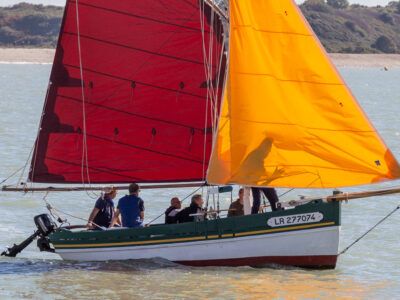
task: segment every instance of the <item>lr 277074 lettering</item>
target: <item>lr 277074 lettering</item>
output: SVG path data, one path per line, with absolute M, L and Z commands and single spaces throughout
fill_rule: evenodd
M 269 226 L 274 227 L 285 226 L 289 225 L 302 224 L 312 223 L 321 221 L 323 218 L 323 214 L 319 212 L 313 212 L 311 213 L 299 214 L 287 216 L 276 217 L 270 218 L 267 222 Z

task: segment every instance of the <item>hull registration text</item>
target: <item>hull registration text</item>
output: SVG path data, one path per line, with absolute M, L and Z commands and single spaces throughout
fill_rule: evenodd
M 321 221 L 323 218 L 323 214 L 319 212 L 313 212 L 311 213 L 299 214 L 287 216 L 283 216 L 270 218 L 267 222 L 269 226 L 274 227 L 302 224 L 312 223 Z

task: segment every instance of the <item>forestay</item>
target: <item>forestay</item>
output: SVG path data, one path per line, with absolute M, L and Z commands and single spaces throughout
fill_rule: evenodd
M 219 97 L 224 75 L 223 44 L 223 28 L 219 19 L 203 1 L 193 0 L 111 0 L 81 0 L 67 2 L 40 128 L 33 157 L 29 179 L 34 182 L 58 183 L 151 182 L 168 182 L 204 180 L 211 149 L 213 126 L 216 122 L 219 104 L 215 103 Z
M 400 174 L 399 165 L 363 112 L 359 105 L 330 61 L 315 35 L 312 31 L 294 2 L 290 0 L 268 1 L 230 0 L 230 60 L 226 91 L 217 135 L 208 173 L 208 182 L 216 184 L 234 183 L 253 186 L 295 187 L 302 188 L 308 187 L 317 188 L 339 187 L 373 183 L 398 178 Z

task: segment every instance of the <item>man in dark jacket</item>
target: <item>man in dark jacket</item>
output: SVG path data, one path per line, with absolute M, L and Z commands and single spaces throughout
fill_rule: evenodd
M 203 200 L 201 194 L 197 194 L 192 197 L 190 206 L 180 211 L 176 216 L 176 218 L 179 223 L 192 222 L 195 220 L 195 217 L 189 215 L 200 213 L 202 212 Z
M 181 207 L 181 203 L 179 199 L 180 198 L 175 197 L 171 199 L 171 205 L 165 212 L 165 224 L 173 224 L 177 223 L 176 215 L 180 212 Z

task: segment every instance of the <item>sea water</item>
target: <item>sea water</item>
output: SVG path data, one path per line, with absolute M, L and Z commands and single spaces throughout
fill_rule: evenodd
M 231 268 L 219 267 L 197 268 L 179 266 L 161 259 L 115 262 L 97 262 L 81 263 L 61 261 L 55 254 L 40 253 L 33 244 L 15 258 L 0 258 L 0 298 L 5 299 L 33 298 L 38 299 L 195 299 L 255 299 L 310 299 L 314 298 L 333 299 L 400 299 L 400 210 L 338 259 L 337 269 L 323 271 L 292 268 L 253 268 L 247 267 Z M 25 164 L 34 142 L 40 117 L 51 65 L 0 64 L 0 181 Z M 375 126 L 396 156 L 400 159 L 400 69 L 392 69 L 386 72 L 380 69 L 341 68 L 340 71 Z M 46 212 L 43 201 L 44 193 L 8 193 L 0 192 L 0 248 L 21 241 L 34 231 L 33 216 Z M 340 244 L 341 250 L 400 204 L 400 194 L 376 198 L 354 200 L 342 206 L 342 228 Z M 46 198 L 52 205 L 75 216 L 87 218 L 95 201 L 92 194 L 80 193 L 50 193 Z M 147 222 L 163 212 L 172 196 L 184 197 L 194 189 L 166 190 L 143 190 L 141 195 L 145 202 Z M 311 190 L 298 190 L 283 196 L 284 200 L 294 199 L 300 194 L 309 196 L 325 195 L 331 191 Z M 345 191 L 363 191 L 374 188 L 400 186 L 399 181 L 371 187 L 352 188 Z M 81 220 L 67 217 L 72 224 L 84 224 Z M 223 198 L 222 205 L 227 206 L 230 200 Z M 13 178 L 12 183 L 19 179 Z

